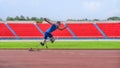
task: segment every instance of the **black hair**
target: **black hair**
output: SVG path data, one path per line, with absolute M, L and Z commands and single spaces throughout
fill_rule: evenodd
M 61 24 L 61 22 L 59 21 L 56 22 L 59 24 Z

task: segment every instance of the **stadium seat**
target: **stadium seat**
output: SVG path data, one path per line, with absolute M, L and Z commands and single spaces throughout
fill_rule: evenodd
M 40 31 L 38 30 L 37 29 L 34 25 L 33 23 L 29 23 L 25 24 L 26 23 L 22 24 L 24 23 L 20 24 L 22 23 L 9 23 L 9 25 L 16 33 L 20 38 L 39 38 L 43 36 L 42 33 L 38 32 Z
M 34 24 L 34 22 L 28 23 L 30 22 L 24 23 L 26 22 L 21 23 L 23 22 L 17 22 L 19 23 L 16 22 L 12 23 L 12 20 L 9 24 L 7 21 L 8 24 L 12 29 L 18 36 L 20 38 L 43 38 L 43 34 L 37 29 L 39 28 L 44 32 L 49 28 L 50 28 L 51 25 L 46 23 L 43 24 L 39 23 L 38 23 L 36 27 Z M 88 23 L 90 22 L 86 23 L 82 22 L 83 23 L 68 23 L 68 26 L 73 33 L 74 34 L 78 37 L 76 38 L 104 38 L 103 36 L 94 25 L 93 23 Z M 109 37 L 107 38 L 120 38 L 120 22 L 97 22 L 97 24 L 102 31 Z M 5 26 L 7 25 L 2 22 L 0 22 L 0 38 L 16 38 L 16 36 L 14 36 L 14 34 L 8 29 L 9 28 Z M 52 33 L 53 34 L 55 38 L 74 38 L 72 34 L 67 30 L 69 29 L 66 29 L 62 31 L 61 30 L 57 30 Z M 60 27 L 64 27 L 63 23 Z
M 98 25 L 108 37 L 109 38 L 120 38 L 120 23 L 98 23 Z
M 15 36 L 11 33 L 13 32 L 9 32 L 11 31 L 6 27 L 4 23 L 0 23 L 0 38 L 13 38 Z
M 54 37 L 59 38 L 73 38 L 70 32 L 66 29 L 62 30 L 61 32 L 61 30 L 57 30 L 52 33 L 54 36 Z M 44 33 L 49 27 L 50 29 L 50 24 L 38 24 L 39 26 L 43 31 Z M 63 23 L 60 27 L 64 27 Z
M 98 31 L 96 27 L 91 23 L 83 23 L 79 24 L 75 23 L 76 24 L 68 24 L 70 28 L 75 34 L 78 38 L 103 38 L 102 34 Z

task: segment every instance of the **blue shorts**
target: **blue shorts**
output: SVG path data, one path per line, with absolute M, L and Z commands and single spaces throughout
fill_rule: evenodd
M 48 37 L 51 38 L 54 36 L 50 33 L 46 32 L 44 34 L 44 39 L 47 39 Z

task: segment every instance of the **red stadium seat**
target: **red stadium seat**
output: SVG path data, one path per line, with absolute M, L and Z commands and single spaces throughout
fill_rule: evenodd
M 98 23 L 98 25 L 109 38 L 120 38 L 120 23 Z
M 77 24 L 68 24 L 70 28 L 75 34 L 77 37 L 82 38 L 103 38 L 103 36 L 102 35 L 92 23 L 87 23 L 79 24 L 75 23 Z
M 16 34 L 21 38 L 38 38 L 42 36 L 42 32 L 41 34 L 38 29 L 34 26 L 35 25 L 31 23 L 23 24 L 16 23 L 12 23 L 8 25 L 16 32 Z

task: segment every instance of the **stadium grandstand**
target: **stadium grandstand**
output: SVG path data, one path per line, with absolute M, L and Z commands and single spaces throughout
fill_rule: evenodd
M 52 34 L 56 37 L 54 38 L 71 39 L 114 39 L 112 38 L 117 39 L 119 39 L 120 37 L 120 22 L 107 21 L 105 22 L 65 22 L 60 26 L 62 27 L 66 25 L 67 23 L 68 27 L 68 28 L 62 31 L 58 30 L 57 30 Z M 37 23 L 33 21 L 10 21 L 2 22 L 1 20 L 0 25 L 0 39 L 39 39 L 43 38 L 43 35 L 46 30 L 50 27 L 50 25 L 44 22 L 42 23 Z

